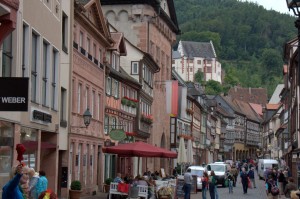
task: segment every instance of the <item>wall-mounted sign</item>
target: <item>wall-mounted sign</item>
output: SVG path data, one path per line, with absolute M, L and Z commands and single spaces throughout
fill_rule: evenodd
M 109 135 L 112 140 L 119 141 L 124 140 L 126 138 L 126 134 L 124 130 L 122 129 L 112 129 L 109 133 Z
M 5 77 L 1 77 L 0 80 L 0 111 L 28 111 L 28 90 L 29 78 L 6 77 Z
M 33 119 L 38 120 L 49 123 L 53 122 L 52 121 L 52 115 L 36 110 L 34 110 L 33 113 Z

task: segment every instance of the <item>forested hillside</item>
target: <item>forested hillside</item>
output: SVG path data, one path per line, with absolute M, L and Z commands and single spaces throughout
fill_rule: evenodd
M 230 87 L 239 83 L 243 86 L 248 87 L 267 87 L 269 96 L 273 92 L 277 84 L 282 82 L 282 67 L 284 63 L 283 56 L 283 47 L 286 42 L 296 37 L 297 30 L 294 25 L 295 17 L 273 11 L 269 11 L 254 3 L 244 2 L 240 2 L 237 0 L 174 0 L 176 10 L 177 18 L 181 32 L 176 41 L 182 40 L 187 41 L 200 41 L 204 42 L 212 40 L 216 49 L 217 55 L 221 63 L 226 75 L 223 83 L 224 93 Z

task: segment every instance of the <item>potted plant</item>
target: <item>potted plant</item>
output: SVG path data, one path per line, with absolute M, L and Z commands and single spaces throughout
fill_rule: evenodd
M 110 185 L 113 180 L 112 178 L 107 178 L 106 180 L 105 178 L 104 191 L 106 193 L 108 193 L 110 189 Z
M 73 181 L 72 180 L 69 192 L 70 198 L 71 199 L 80 199 L 81 191 L 82 193 L 81 186 L 81 182 L 77 180 Z

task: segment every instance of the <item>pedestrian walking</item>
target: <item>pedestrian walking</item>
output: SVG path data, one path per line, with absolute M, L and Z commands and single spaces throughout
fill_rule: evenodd
M 206 199 L 207 192 L 208 186 L 208 182 L 209 178 L 207 173 L 206 170 L 203 174 L 202 181 L 202 199 Z
M 236 187 L 236 184 L 238 175 L 238 171 L 235 165 L 233 165 L 230 171 L 233 175 L 234 179 L 233 183 L 233 187 Z
M 280 192 L 280 195 L 283 195 L 284 193 L 284 184 L 285 178 L 282 170 L 280 169 L 278 173 L 278 184 Z
M 241 182 L 243 186 L 243 193 L 245 194 L 247 193 L 248 185 L 248 173 L 247 173 L 245 168 L 243 167 L 241 172 L 240 174 Z
M 215 195 L 216 183 L 216 177 L 214 172 L 212 169 L 209 179 L 209 189 L 210 197 L 211 199 L 215 199 L 216 197 L 215 198 L 216 193 Z
M 288 183 L 285 188 L 284 191 L 285 197 L 287 198 L 291 198 L 291 191 L 298 190 L 297 187 L 298 186 L 294 183 L 294 179 L 291 177 L 288 178 Z
M 234 178 L 233 174 L 229 171 L 227 171 L 226 175 L 225 179 L 226 177 L 226 181 L 227 179 L 228 181 L 229 194 L 232 193 L 233 193 L 233 184 Z
M 279 188 L 277 187 L 277 183 L 274 179 L 274 176 L 273 175 L 269 175 L 267 180 L 266 183 L 266 190 L 267 198 L 270 199 L 278 199 L 279 193 Z
M 12 177 L 10 181 L 4 185 L 2 194 L 2 198 L 5 199 L 10 199 L 8 198 L 15 199 L 23 199 L 22 191 L 21 190 L 19 185 L 21 178 L 23 174 L 23 170 L 22 165 L 18 165 L 16 168 L 12 168 L 12 174 L 14 174 L 10 177 Z
M 39 178 L 39 174 L 35 172 L 36 171 L 32 168 L 30 168 L 29 171 L 28 176 L 29 174 L 29 199 L 38 199 L 38 195 L 36 190 L 36 186 L 38 182 Z
M 38 197 L 42 192 L 43 192 L 47 190 L 48 186 L 48 181 L 46 177 L 46 173 L 43 171 L 39 171 L 39 179 L 36 185 L 36 189 Z
M 256 188 L 255 178 L 254 171 L 254 167 L 251 167 L 251 168 L 248 173 L 248 176 L 252 184 L 252 187 L 255 188 Z
M 190 195 L 192 182 L 193 178 L 191 173 L 191 169 L 189 167 L 186 172 L 184 174 L 184 190 L 185 196 L 184 194 L 184 199 L 190 199 Z

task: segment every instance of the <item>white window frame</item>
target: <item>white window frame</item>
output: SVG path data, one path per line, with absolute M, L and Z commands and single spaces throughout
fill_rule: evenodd
M 115 80 L 114 80 L 114 92 L 113 90 L 114 96 L 115 98 L 119 98 L 119 81 Z
M 82 84 L 80 83 L 78 84 L 77 93 L 77 113 L 80 113 L 81 111 L 81 98 Z
M 131 62 L 131 74 L 135 75 L 139 73 L 139 62 L 135 61 L 136 62 Z
M 83 45 L 83 39 L 84 35 L 82 31 L 80 31 L 79 36 L 79 47 L 81 47 L 82 49 Z
M 40 34 L 39 36 L 36 32 L 32 32 L 31 53 L 31 101 L 38 103 L 38 99 L 39 93 L 38 89 L 39 87 L 39 67 L 38 67 L 40 64 L 39 59 L 40 61 Z
M 95 106 L 95 92 L 93 89 L 92 94 L 92 99 L 91 112 L 92 117 L 95 118 L 95 109 L 96 111 Z
M 87 85 L 85 95 L 85 102 L 86 104 L 85 109 L 89 108 L 89 88 Z
M 51 85 L 52 93 L 52 99 L 51 108 L 55 110 L 57 110 L 58 104 L 58 80 L 59 58 L 59 53 L 57 49 L 53 48 L 53 54 L 52 71 L 52 81 Z
M 29 34 L 29 26 L 27 24 L 23 23 L 23 37 L 22 55 L 22 77 L 28 77 L 29 73 L 28 74 L 29 66 Z
M 106 93 L 107 95 L 111 95 L 112 91 L 111 92 L 112 79 L 109 77 L 107 77 L 106 84 Z

